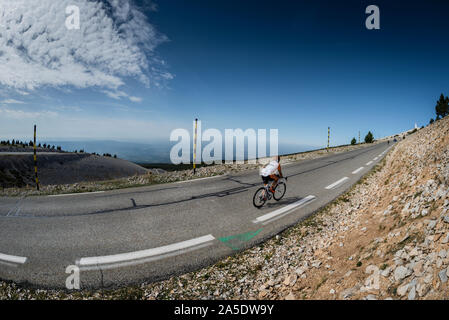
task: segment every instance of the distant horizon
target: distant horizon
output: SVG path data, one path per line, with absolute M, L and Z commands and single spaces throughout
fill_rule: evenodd
M 120 158 L 126 160 L 136 163 L 146 164 L 157 163 L 171 163 L 170 158 L 170 149 L 178 142 L 173 142 L 163 139 L 156 139 L 151 141 L 145 140 L 127 139 L 82 138 L 41 138 L 37 137 L 37 143 L 61 146 L 64 151 L 70 152 L 82 150 L 87 153 L 107 154 L 116 155 Z M 279 154 L 285 154 L 298 153 L 322 149 L 327 147 L 327 141 L 322 144 L 318 145 L 291 143 L 279 143 Z M 24 142 L 32 140 L 31 138 L 17 137 L 0 137 L 1 140 L 8 140 L 17 139 Z M 336 147 L 344 145 L 349 145 L 350 141 L 336 145 L 331 138 L 330 147 Z M 401 133 L 401 132 L 396 132 L 390 135 L 378 137 L 374 136 L 375 140 Z M 245 145 L 245 160 L 247 160 L 247 149 Z M 364 136 L 360 135 L 361 142 L 364 142 Z M 414 129 L 414 125 L 413 127 L 402 132 L 408 131 Z M 354 136 L 358 143 L 358 136 Z M 208 144 L 203 142 L 203 147 Z M 193 142 L 190 147 L 193 148 Z
M 40 143 L 58 144 L 66 151 L 83 150 L 89 153 L 96 153 L 101 154 L 108 153 L 113 155 L 116 154 L 119 158 L 137 163 L 171 163 L 170 158 L 170 148 L 177 143 L 175 142 L 145 143 L 118 141 L 111 140 L 105 141 L 100 140 L 74 141 L 64 140 L 66 141 L 46 140 Z M 301 152 L 313 150 L 322 148 L 320 146 L 285 144 L 279 144 L 279 152 L 283 154 Z M 245 160 L 247 154 L 245 148 Z
M 65 139 L 61 140 L 49 139 L 38 139 L 37 143 L 50 145 L 61 146 L 63 151 L 70 152 L 78 151 L 82 150 L 86 153 L 106 154 L 117 155 L 117 157 L 131 162 L 143 164 L 160 163 L 171 163 L 169 154 L 171 148 L 177 142 L 161 141 L 151 143 L 149 142 L 123 141 L 96 139 L 81 139 L 75 140 Z M 305 152 L 327 148 L 327 144 L 319 145 L 311 145 L 289 144 L 281 143 L 279 146 L 279 153 L 282 155 Z M 335 144 L 330 144 L 330 148 L 346 145 L 350 145 L 350 141 L 346 143 L 337 145 Z M 247 149 L 245 146 L 245 160 L 247 160 Z M 28 140 L 17 138 L 19 141 L 28 142 Z M 375 137 L 375 139 L 381 139 L 385 137 Z M 361 142 L 364 142 L 364 137 L 361 137 Z M 1 141 L 6 139 L 0 137 Z

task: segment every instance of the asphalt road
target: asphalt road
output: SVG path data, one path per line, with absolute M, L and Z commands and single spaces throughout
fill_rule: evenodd
M 381 143 L 352 151 L 311 160 L 288 164 L 283 167 L 284 175 L 289 177 L 285 197 L 279 202 L 271 200 L 261 209 L 256 209 L 252 203 L 253 194 L 262 183 L 257 171 L 161 185 L 94 193 L 20 198 L 0 198 L 0 278 L 30 285 L 49 288 L 65 288 L 68 266 L 77 266 L 80 271 L 81 288 L 115 287 L 145 281 L 155 281 L 210 265 L 222 258 L 261 242 L 305 218 L 334 199 L 354 184 L 384 157 L 391 145 Z

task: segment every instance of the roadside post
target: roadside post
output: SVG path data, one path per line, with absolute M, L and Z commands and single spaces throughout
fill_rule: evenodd
M 36 187 L 39 192 L 39 185 L 37 169 L 37 155 L 36 138 L 36 125 L 34 125 L 34 160 L 34 167 L 35 175 Z
M 327 148 L 327 152 L 329 152 L 330 142 L 330 127 L 328 127 L 328 139 Z
M 196 159 L 197 137 L 197 130 L 198 120 L 196 117 L 195 121 L 195 125 L 194 140 L 194 146 L 193 163 L 193 173 L 196 174 Z

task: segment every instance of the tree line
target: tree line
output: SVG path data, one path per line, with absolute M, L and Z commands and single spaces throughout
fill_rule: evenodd
M 0 145 L 7 146 L 21 147 L 23 148 L 30 147 L 34 147 L 34 143 L 30 140 L 28 143 L 14 139 L 10 140 L 2 140 L 0 141 Z M 50 150 L 54 150 L 62 152 L 66 152 L 68 151 L 63 151 L 61 146 L 57 146 L 44 143 L 44 144 L 39 143 L 36 147 Z M 117 158 L 116 154 L 113 155 L 109 153 L 103 153 L 102 157 L 103 156 L 106 157 L 110 157 Z M 82 149 L 78 150 L 75 150 L 72 152 L 77 153 L 84 153 L 86 152 Z M 102 156 L 100 154 L 93 152 L 92 155 Z
M 9 146 L 24 147 L 22 148 L 29 147 L 33 147 L 34 145 L 33 141 L 25 142 L 19 140 L 13 139 L 11 140 L 13 141 L 8 140 L 4 140 L 0 141 L 0 145 Z M 48 146 L 45 142 L 42 146 L 40 142 L 37 146 L 37 147 L 46 149 L 51 150 L 53 150 L 62 151 L 62 150 L 61 146 L 57 146 L 48 144 Z
M 436 117 L 435 119 L 431 118 L 429 122 L 429 124 L 431 124 L 435 121 L 439 120 L 449 115 L 449 97 L 447 96 L 446 96 L 442 93 L 436 103 L 435 108 Z M 372 133 L 368 132 L 364 139 L 365 143 L 371 143 L 374 141 L 374 137 Z M 355 137 L 351 140 L 351 145 L 353 145 L 357 144 L 357 141 Z M 415 129 L 411 132 L 409 132 L 409 134 L 418 131 Z M 424 126 L 420 127 L 423 128 Z
M 374 136 L 370 130 L 365 137 L 364 139 L 365 143 L 373 143 L 374 141 Z M 351 140 L 351 145 L 356 145 L 357 143 L 357 141 L 355 137 Z

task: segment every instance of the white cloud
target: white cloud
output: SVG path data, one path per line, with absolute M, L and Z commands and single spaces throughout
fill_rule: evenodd
M 71 106 L 59 105 L 61 106 L 56 106 L 52 107 L 52 109 L 60 111 L 68 111 L 79 112 L 83 111 L 83 109 L 77 106 Z
M 162 42 L 166 40 L 165 36 L 159 35 L 143 13 L 129 0 L 1 0 L 0 5 L 0 85 L 13 89 L 22 94 L 27 94 L 26 90 L 30 91 L 45 86 L 61 87 L 66 86 L 73 86 L 78 88 L 99 87 L 117 91 L 125 82 L 128 77 L 136 78 L 146 85 L 158 85 L 174 77 L 163 70 L 164 62 L 155 56 L 154 49 Z M 80 9 L 80 30 L 68 30 L 65 25 L 66 16 L 65 10 L 68 5 L 77 5 Z
M 135 102 L 142 102 L 143 99 L 139 97 L 130 96 L 129 99 L 130 101 Z
M 120 100 L 122 97 L 126 97 L 128 96 L 125 92 L 121 91 L 110 91 L 106 90 L 101 92 L 105 93 L 108 97 L 109 97 L 116 100 Z
M 111 91 L 106 90 L 102 91 L 104 93 L 109 97 L 116 100 L 120 100 L 122 98 L 128 98 L 130 101 L 135 102 L 141 102 L 143 99 L 139 97 L 131 96 L 129 96 L 126 92 L 122 91 Z
M 7 99 L 0 102 L 0 103 L 7 104 L 24 104 L 24 102 L 13 99 Z
M 49 118 L 54 118 L 58 116 L 58 112 L 49 111 L 47 110 L 39 112 L 33 112 L 21 110 L 14 109 L 10 109 L 6 107 L 0 107 L 0 116 L 1 118 L 18 120 L 30 119 Z

